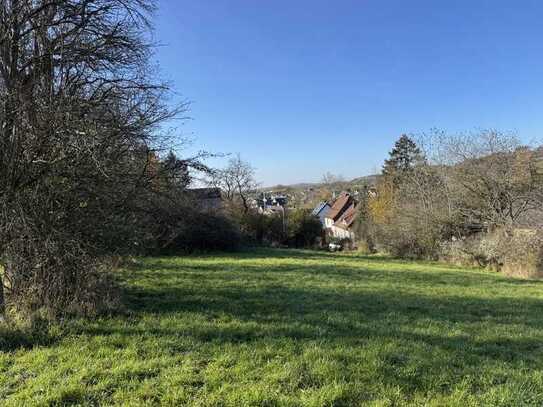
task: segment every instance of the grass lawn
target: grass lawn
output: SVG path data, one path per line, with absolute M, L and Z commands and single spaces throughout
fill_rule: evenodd
M 402 262 L 380 257 L 302 251 L 260 250 L 241 254 L 142 259 L 137 266 L 121 271 L 126 291 L 126 309 L 122 315 L 90 321 L 70 321 L 62 330 L 54 326 L 45 334 L 30 337 L 0 330 L 0 406 L 68 405 L 327 406 L 394 406 L 409 405 L 432 406 L 543 406 L 543 282 L 517 280 L 475 270 L 464 270 L 435 264 Z

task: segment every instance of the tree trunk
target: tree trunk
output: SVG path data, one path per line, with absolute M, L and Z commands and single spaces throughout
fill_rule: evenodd
M 3 277 L 1 273 L 0 274 L 0 322 L 3 322 L 5 318 L 5 301 L 4 290 Z

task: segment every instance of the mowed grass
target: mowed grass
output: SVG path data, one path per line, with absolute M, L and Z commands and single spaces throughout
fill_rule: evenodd
M 72 321 L 34 338 L 12 336 L 0 341 L 0 406 L 60 405 L 331 406 L 408 406 L 543 406 L 543 283 L 511 279 L 495 274 L 428 263 L 401 262 L 381 257 L 302 251 L 260 250 L 241 254 L 142 259 L 134 266 L 121 272 L 126 294 L 124 312 L 114 317 Z

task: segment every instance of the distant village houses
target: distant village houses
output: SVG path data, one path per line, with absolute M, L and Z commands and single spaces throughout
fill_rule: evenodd
M 253 206 L 257 208 L 260 213 L 270 215 L 279 212 L 284 212 L 288 202 L 288 197 L 285 195 L 279 195 L 262 193 L 260 196 L 253 201 Z

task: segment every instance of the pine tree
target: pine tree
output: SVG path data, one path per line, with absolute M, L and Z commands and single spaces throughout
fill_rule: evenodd
M 389 152 L 390 158 L 385 161 L 382 172 L 385 177 L 392 180 L 396 184 L 401 181 L 402 177 L 410 173 L 416 165 L 423 163 L 425 161 L 424 156 L 418 146 L 411 138 L 404 134 L 399 139 L 390 153 Z

